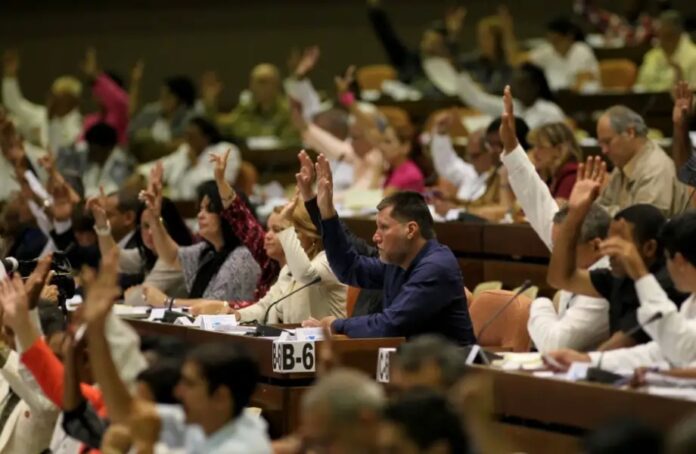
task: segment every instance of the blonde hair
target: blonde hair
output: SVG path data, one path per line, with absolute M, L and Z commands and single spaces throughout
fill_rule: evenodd
M 321 237 L 303 203 L 298 203 L 292 214 L 292 222 L 295 229 L 298 234 L 302 234 L 312 240 L 312 244 L 306 251 L 309 258 L 312 259 L 323 250 L 323 243 Z
M 582 152 L 573 132 L 564 122 L 556 122 L 554 123 L 548 123 L 534 129 L 528 134 L 528 141 L 533 144 L 537 145 L 539 141 L 544 140 L 548 142 L 551 147 L 559 147 L 563 150 L 563 154 L 561 158 L 561 165 L 573 158 L 579 162 L 582 161 Z
M 81 94 L 82 90 L 82 85 L 80 81 L 74 77 L 70 76 L 62 76 L 55 79 L 51 87 L 51 92 L 56 95 L 64 93 L 79 98 Z

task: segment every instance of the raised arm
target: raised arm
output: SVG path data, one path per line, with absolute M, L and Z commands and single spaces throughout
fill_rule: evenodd
M 162 187 L 163 167 L 160 160 L 150 169 L 150 178 L 147 191 L 141 191 L 140 195 L 141 199 L 145 201 L 148 210 L 150 210 L 152 218 L 157 221 L 152 224 L 151 229 L 153 240 L 158 257 L 163 260 L 169 265 L 176 268 L 180 268 L 181 264 L 178 256 L 179 246 L 171 237 L 167 231 L 162 221 L 161 215 L 162 199 Z
M 131 70 L 131 76 L 128 94 L 129 100 L 128 104 L 129 108 L 129 117 L 133 117 L 136 113 L 139 107 L 140 101 L 140 91 L 142 78 L 145 64 L 143 59 L 139 59 Z
M 498 10 L 498 16 L 501 24 L 503 39 L 503 46 L 508 65 L 515 67 L 523 63 L 526 58 L 526 54 L 519 52 L 518 44 L 514 29 L 514 19 L 507 7 L 501 6 Z
M 307 76 L 315 67 L 320 55 L 320 48 L 316 45 L 305 48 L 301 54 L 295 52 L 291 55 L 289 64 L 291 68 L 292 73 L 291 77 L 285 80 L 284 84 L 286 92 L 290 98 L 298 102 L 301 106 L 302 116 L 306 122 L 310 122 L 315 114 L 319 112 L 321 101 L 319 95 L 314 88 L 311 81 Z
M 687 81 L 681 81 L 676 84 L 675 91 L 675 102 L 673 112 L 673 136 L 672 155 L 676 168 L 679 169 L 685 164 L 691 155 L 692 151 L 692 146 L 689 135 L 689 120 L 693 112 L 693 94 Z
M 18 80 L 18 75 L 20 64 L 18 53 L 15 51 L 9 50 L 4 52 L 3 62 L 2 101 L 6 108 L 21 122 L 28 124 L 33 128 L 38 126 L 46 121 L 47 111 L 46 107 L 28 101 L 23 95 L 20 88 Z M 42 137 L 45 141 L 48 137 Z
M 444 112 L 435 119 L 432 137 L 430 147 L 434 166 L 438 175 L 449 181 L 458 187 L 465 183 L 467 179 L 476 178 L 476 172 L 471 165 L 458 156 L 452 143 L 449 133 L 452 123 L 459 120 L 455 110 L 447 112 Z
M 398 67 L 404 64 L 408 58 L 411 52 L 406 46 L 396 32 L 389 17 L 382 7 L 380 0 L 368 0 L 368 11 L 369 19 L 375 33 L 387 54 L 391 64 Z
M 486 93 L 476 84 L 468 73 L 462 71 L 457 78 L 457 94 L 462 101 L 469 106 L 474 108 L 488 115 L 495 116 L 499 115 L 502 108 L 502 104 L 499 97 Z
M 549 285 L 553 287 L 588 296 L 597 297 L 601 296 L 592 284 L 589 272 L 578 268 L 576 262 L 576 248 L 580 235 L 583 222 L 592 204 L 598 196 L 603 181 L 606 176 L 606 164 L 598 157 L 590 157 L 586 164 L 580 164 L 578 171 L 578 179 L 568 202 L 569 210 L 567 217 L 561 226 L 560 233 L 552 251 L 547 277 Z
M 262 297 L 276 280 L 280 269 L 279 263 L 269 257 L 264 246 L 265 231 L 263 227 L 253 215 L 241 198 L 237 196 L 236 192 L 225 177 L 228 155 L 232 150 L 228 149 L 224 156 L 211 154 L 210 162 L 214 164 L 214 176 L 224 207 L 221 217 L 229 224 L 233 232 L 247 248 L 261 268 L 261 277 L 259 281 L 260 287 L 257 291 L 257 296 Z
M 119 86 L 104 72 L 99 69 L 97 61 L 96 49 L 90 47 L 86 53 L 85 59 L 82 66 L 84 73 L 92 82 L 92 91 L 94 96 L 98 101 L 104 110 L 104 121 L 113 126 L 119 134 L 119 140 L 123 137 L 127 128 L 130 114 L 129 109 L 129 96 L 127 92 Z
M 541 180 L 538 173 L 529 159 L 524 149 L 520 146 L 516 136 L 514 116 L 514 106 L 510 87 L 506 86 L 504 93 L 504 110 L 499 132 L 504 148 L 501 160 L 507 170 L 507 179 L 513 191 L 531 226 L 550 250 L 552 249 L 551 233 L 554 216 L 559 209 L 557 204 L 550 192 L 548 185 Z
M 97 235 L 100 252 L 102 256 L 108 253 L 113 248 L 118 247 L 111 233 L 110 225 L 107 218 L 105 209 L 107 196 L 105 195 L 103 187 L 100 187 L 100 195 L 89 199 L 86 204 L 86 208 L 90 210 L 95 220 L 95 228 Z
M 114 423 L 127 423 L 133 400 L 115 365 L 106 337 L 106 321 L 112 306 L 119 294 L 117 283 L 117 273 L 118 251 L 113 248 L 110 253 L 103 258 L 99 274 L 95 282 L 89 288 L 85 299 L 83 316 L 87 326 L 88 350 L 95 380 L 101 389 L 110 419 Z
M 322 238 L 329 263 L 335 274 L 342 283 L 363 288 L 383 288 L 384 266 L 378 259 L 360 256 L 347 238 L 338 218 L 333 202 L 333 190 L 332 177 L 329 164 L 324 155 L 319 155 L 316 166 L 318 184 L 317 201 L 322 220 Z M 308 172 L 308 170 L 302 169 L 300 175 Z M 303 161 L 303 167 L 308 166 Z

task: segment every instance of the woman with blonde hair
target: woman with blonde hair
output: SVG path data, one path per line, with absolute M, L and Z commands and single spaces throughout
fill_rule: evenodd
M 346 286 L 340 283 L 332 272 L 325 254 L 321 237 L 304 206 L 298 203 L 299 198 L 297 193 L 290 202 L 281 209 L 276 209 L 268 219 L 268 229 L 263 238 L 263 254 L 258 251 L 253 254 L 257 261 L 264 255 L 282 266 L 276 282 L 258 302 L 250 305 L 246 302 L 205 300 L 192 303 L 192 314 L 217 314 L 232 313 L 240 322 L 300 323 L 310 317 L 318 318 L 330 315 L 345 317 L 346 311 Z M 256 238 L 263 229 L 248 210 L 247 214 L 239 213 L 245 218 L 236 222 L 237 226 L 244 225 L 247 231 L 255 231 Z M 216 179 L 223 200 L 234 196 L 234 191 L 223 178 Z M 309 286 L 291 295 L 271 308 L 272 303 L 305 285 Z M 225 175 L 217 169 L 225 165 L 225 159 L 216 159 L 216 174 Z M 231 221 L 230 216 L 224 216 L 225 220 Z M 308 285 L 317 280 L 316 284 Z M 253 251 L 257 248 L 249 247 Z
M 565 123 L 549 123 L 534 129 L 530 133 L 528 141 L 534 146 L 529 153 L 529 157 L 542 179 L 547 183 L 554 199 L 564 201 L 568 199 L 576 181 L 578 163 L 582 160 L 582 151 L 571 129 Z

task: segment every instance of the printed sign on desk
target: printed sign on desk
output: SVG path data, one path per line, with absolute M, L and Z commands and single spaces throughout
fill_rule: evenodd
M 377 382 L 382 383 L 390 383 L 390 363 L 391 355 L 396 352 L 396 348 L 380 348 L 378 354 L 378 361 L 377 365 L 376 378 Z
M 314 372 L 316 368 L 316 351 L 314 341 L 274 341 L 272 349 L 272 359 L 273 371 L 279 373 L 287 373 Z

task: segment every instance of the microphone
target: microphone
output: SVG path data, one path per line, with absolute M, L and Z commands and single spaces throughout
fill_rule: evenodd
M 480 339 L 481 337 L 496 319 L 523 293 L 533 285 L 529 279 L 524 281 L 522 285 L 514 295 L 489 318 L 484 324 L 477 335 L 477 339 Z
M 612 384 L 619 380 L 623 379 L 623 376 L 602 369 L 602 362 L 605 351 L 601 351 L 597 366 L 589 368 L 587 372 L 587 380 L 591 382 L 597 382 L 607 384 Z M 625 332 L 625 336 L 630 337 L 648 325 L 662 318 L 664 314 L 661 312 L 657 312 L 642 323 L 638 323 L 629 330 Z
M 254 336 L 261 337 L 275 337 L 280 335 L 284 330 L 267 325 L 270 310 L 283 300 L 304 289 L 320 282 L 322 278 L 318 277 L 312 281 L 288 293 L 270 304 L 265 312 L 261 323 L 257 324 Z
M 175 322 L 178 318 L 182 317 L 186 318 L 192 322 L 196 320 L 186 313 L 173 310 L 175 299 L 169 296 L 165 301 L 167 304 L 167 306 L 162 318 L 161 317 L 161 322 L 171 324 Z
M 528 279 L 527 279 L 513 296 L 492 315 L 483 325 L 476 336 L 477 340 L 480 340 L 482 336 L 495 320 L 497 320 L 502 313 L 523 293 L 532 286 L 532 282 Z M 500 356 L 490 353 L 485 352 L 483 348 L 478 348 L 484 365 L 490 365 L 491 359 L 499 359 Z
M 18 270 L 19 269 L 20 263 L 16 258 L 12 257 L 6 257 L 1 260 L 3 266 L 8 274 L 12 273 Z M 34 261 L 31 262 L 35 262 L 35 259 Z

